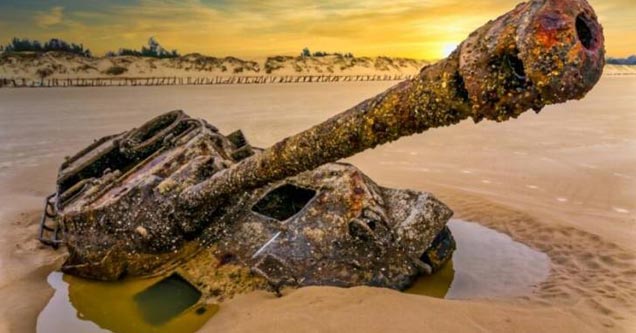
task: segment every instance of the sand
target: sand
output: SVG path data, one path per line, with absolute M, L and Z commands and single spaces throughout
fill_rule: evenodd
M 303 327 L 299 331 L 322 332 L 384 332 L 395 331 L 474 332 L 630 332 L 635 328 L 634 301 L 636 294 L 634 287 L 634 254 L 591 234 L 573 228 L 561 226 L 554 220 L 542 220 L 460 192 L 445 192 L 440 196 L 466 219 L 477 220 L 490 227 L 506 233 L 532 247 L 546 252 L 553 262 L 552 273 L 535 294 L 517 299 L 467 300 L 443 300 L 366 287 L 348 289 L 326 288 L 307 288 L 295 291 L 279 299 L 263 293 L 257 293 L 240 297 L 229 302 L 206 326 L 204 332 L 243 332 L 248 331 L 271 332 L 284 331 L 284 327 Z
M 550 276 L 531 294 L 522 297 L 462 300 L 443 300 L 382 289 L 363 287 L 346 289 L 321 287 L 287 290 L 281 299 L 262 291 L 240 296 L 222 305 L 219 313 L 206 324 L 201 332 L 386 332 L 390 331 L 485 332 L 633 332 L 636 328 L 636 181 L 636 98 L 631 94 L 636 86 L 636 78 L 607 76 L 585 100 L 547 109 L 540 115 L 529 114 L 505 124 L 466 122 L 454 127 L 435 130 L 364 153 L 349 159 L 382 185 L 432 191 L 455 211 L 455 217 L 481 223 L 548 255 L 552 263 Z M 42 198 L 52 189 L 56 167 L 63 155 L 74 152 L 95 137 L 133 126 L 139 121 L 178 105 L 193 115 L 204 117 L 227 132 L 241 126 L 254 144 L 264 146 L 319 121 L 387 87 L 389 83 L 254 87 L 217 87 L 204 89 L 144 88 L 128 90 L 101 88 L 94 90 L 0 90 L 0 138 L 4 149 L 0 153 L 0 222 L 4 231 L 0 237 L 0 332 L 34 332 L 36 317 L 52 293 L 45 276 L 59 265 L 62 253 L 44 249 L 33 239 Z M 41 122 L 47 111 L 56 118 Z
M 240 59 L 236 57 L 214 57 L 197 54 L 191 54 L 173 59 L 159 59 L 128 56 L 87 58 L 71 54 L 56 52 L 48 52 L 40 54 L 28 53 L 0 56 L 0 78 L 24 80 L 31 82 L 39 82 L 43 75 L 48 79 L 134 78 L 176 77 L 181 78 L 209 78 L 233 76 L 265 76 L 342 75 L 354 76 L 359 75 L 416 75 L 422 67 L 431 61 L 417 59 L 382 57 L 366 57 L 346 58 L 332 55 L 321 57 L 275 56 L 252 59 Z M 622 65 L 607 65 L 604 73 L 608 75 L 636 75 L 636 66 Z M 113 74 L 113 68 L 120 68 L 121 73 Z
M 380 57 L 361 57 L 351 58 L 332 55 L 320 57 L 278 56 L 265 57 L 257 59 L 241 59 L 234 57 L 211 57 L 198 54 L 191 54 L 171 59 L 162 59 L 128 56 L 88 58 L 66 53 L 52 52 L 35 54 L 37 53 L 28 53 L 0 55 L 0 78 L 15 79 L 23 79 L 39 81 L 43 74 L 49 79 L 126 77 L 133 78 L 166 77 L 194 78 L 224 76 L 238 76 L 271 75 L 277 76 L 300 75 L 413 75 L 418 73 L 421 68 L 430 62 L 416 59 Z M 118 73 L 112 72 L 113 68 L 120 68 Z

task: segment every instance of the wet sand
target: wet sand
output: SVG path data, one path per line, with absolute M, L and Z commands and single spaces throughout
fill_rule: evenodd
M 479 222 L 550 256 L 551 274 L 529 296 L 465 300 L 444 300 L 381 289 L 363 287 L 346 289 L 319 287 L 290 290 L 281 298 L 262 292 L 241 296 L 222 305 L 220 311 L 203 327 L 202 332 L 347 331 L 356 332 L 411 331 L 574 332 L 628 332 L 636 329 L 636 167 L 636 98 L 632 93 L 636 87 L 636 77 L 605 78 L 585 100 L 548 108 L 539 115 L 529 114 L 504 124 L 465 122 L 457 126 L 429 131 L 362 154 L 349 159 L 381 185 L 431 191 L 454 210 L 456 218 Z M 45 277 L 59 265 L 62 252 L 43 249 L 34 238 L 39 210 L 44 196 L 52 191 L 56 170 L 64 155 L 71 154 L 102 135 L 125 130 L 156 114 L 180 107 L 193 116 L 204 117 L 227 133 L 241 127 L 254 145 L 265 146 L 318 122 L 388 87 L 388 83 L 205 87 L 0 90 L 0 224 L 4 231 L 0 237 L 0 332 L 35 332 L 35 319 L 53 293 Z

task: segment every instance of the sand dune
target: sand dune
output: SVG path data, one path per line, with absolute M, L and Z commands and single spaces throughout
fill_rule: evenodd
M 289 75 L 340 75 L 415 74 L 428 62 L 414 59 L 381 57 L 347 57 L 340 55 L 331 55 L 320 57 L 274 56 L 253 60 L 246 60 L 233 57 L 225 57 L 221 58 L 192 54 L 170 59 L 161 59 L 127 56 L 88 58 L 60 52 L 48 52 L 43 54 L 29 53 L 0 55 L 0 78 L 15 79 L 65 78 L 144 77 L 200 77 L 223 76 L 274 75 L 280 76 Z
M 403 80 L 418 73 L 421 68 L 430 62 L 415 59 L 382 57 L 357 57 L 340 55 L 314 56 L 309 57 L 295 56 L 272 56 L 259 59 L 247 60 L 229 56 L 220 58 L 195 54 L 190 54 L 176 58 L 162 59 L 132 56 L 100 57 L 84 57 L 68 53 L 57 52 L 37 53 L 24 52 L 16 54 L 0 54 L 0 87 L 35 87 L 42 86 L 51 87 L 74 86 L 123 86 L 184 85 L 254 83 L 349 81 Z M 636 66 L 620 65 L 607 65 L 604 72 L 605 76 L 636 75 Z
M 330 55 L 321 57 L 273 56 L 256 59 L 241 59 L 234 57 L 214 57 L 197 54 L 191 54 L 171 59 L 161 59 L 127 56 L 87 58 L 72 54 L 57 52 L 38 53 L 0 54 L 0 78 L 13 79 L 39 80 L 43 78 L 54 79 L 79 78 L 113 78 L 124 77 L 137 78 L 160 77 L 200 77 L 268 75 L 276 76 L 314 75 L 414 75 L 424 66 L 431 62 L 417 59 L 382 57 L 346 57 L 342 55 Z M 604 73 L 608 75 L 636 75 L 636 66 L 620 65 L 606 65 Z

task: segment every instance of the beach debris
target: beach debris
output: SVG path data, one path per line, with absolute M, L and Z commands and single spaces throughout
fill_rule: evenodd
M 177 111 L 160 116 L 138 129 L 101 139 L 64 163 L 59 173 L 57 194 L 47 199 L 48 208 L 43 219 L 42 239 L 53 244 L 63 240 L 71 254 L 62 269 L 72 274 L 99 279 L 117 279 L 125 274 L 141 276 L 164 273 L 171 267 L 189 267 L 184 261 L 206 255 L 216 279 L 207 281 L 224 295 L 259 285 L 256 275 L 276 290 L 282 286 L 321 284 L 346 286 L 362 284 L 403 289 L 419 273 L 436 269 L 453 252 L 440 247 L 455 246 L 444 226 L 452 212 L 428 193 L 382 189 L 353 167 L 333 162 L 369 148 L 432 128 L 453 125 L 464 119 L 505 121 L 531 109 L 538 112 L 546 105 L 582 98 L 600 78 L 604 63 L 603 33 L 592 8 L 583 0 L 534 0 L 522 4 L 472 33 L 449 57 L 422 69 L 420 74 L 308 130 L 289 137 L 264 150 L 252 148 L 240 131 L 224 136 L 213 126 Z M 53 226 L 47 225 L 47 216 L 55 219 Z
M 101 139 L 63 163 L 58 180 L 58 194 L 54 201 L 55 213 L 69 256 L 62 268 L 64 272 L 93 279 L 114 280 L 126 275 L 145 276 L 176 273 L 200 288 L 207 296 L 219 299 L 257 288 L 271 288 L 276 291 L 285 286 L 327 285 L 344 286 L 368 285 L 404 289 L 420 274 L 433 272 L 451 258 L 455 245 L 446 224 L 453 212 L 429 193 L 380 187 L 351 164 L 328 163 L 313 170 L 224 198 L 223 208 L 206 217 L 208 221 L 195 224 L 188 221 L 175 224 L 164 216 L 165 208 L 155 205 L 174 201 L 179 193 L 218 172 L 259 154 L 263 151 L 252 147 L 240 131 L 224 136 L 213 126 L 202 120 L 193 119 L 178 110 L 158 116 L 137 129 Z

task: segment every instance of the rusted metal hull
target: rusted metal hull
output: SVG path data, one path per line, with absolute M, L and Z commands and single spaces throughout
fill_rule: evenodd
M 244 159 L 261 154 L 260 149 L 252 149 L 239 131 L 225 137 L 205 121 L 192 119 L 177 110 L 158 117 L 138 129 L 102 139 L 65 163 L 58 179 L 57 217 L 70 255 L 62 268 L 65 272 L 94 279 L 113 280 L 125 275 L 148 276 L 168 273 L 176 269 L 190 280 L 200 281 L 210 298 L 222 299 L 247 290 L 288 286 L 325 285 L 346 286 L 367 285 L 404 289 L 421 273 L 430 273 L 451 258 L 454 245 L 445 225 L 452 214 L 451 210 L 428 193 L 381 188 L 352 165 L 331 163 L 307 172 L 226 198 L 227 204 L 196 229 L 189 229 L 190 224 L 172 223 L 161 215 L 162 210 L 152 210 L 155 202 L 171 202 L 177 193 L 209 176 L 209 168 L 224 169 Z M 431 243 L 441 235 L 450 241 L 440 252 L 438 248 L 431 249 Z

